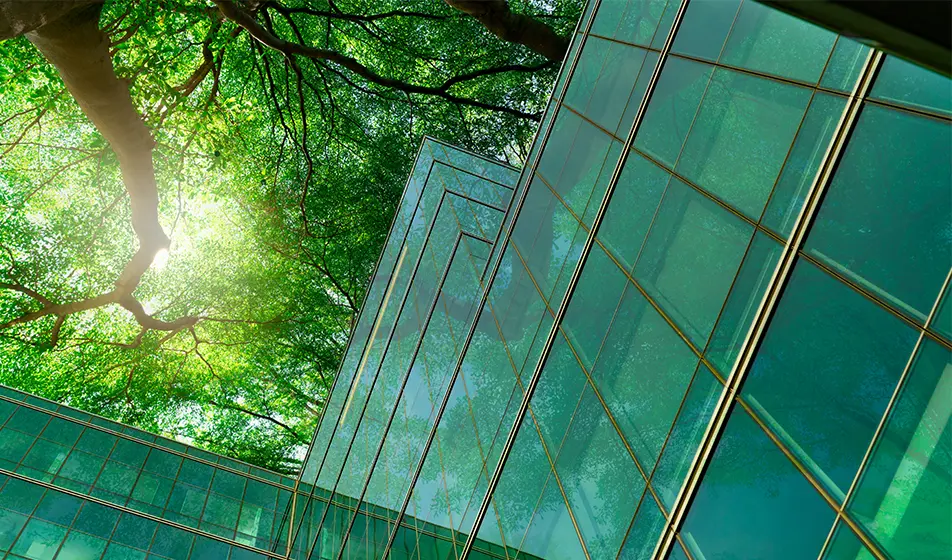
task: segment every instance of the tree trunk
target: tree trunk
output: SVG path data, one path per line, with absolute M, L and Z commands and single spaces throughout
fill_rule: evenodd
M 553 61 L 561 61 L 565 57 L 569 42 L 567 38 L 559 36 L 551 27 L 536 19 L 526 15 L 512 13 L 507 0 L 444 0 L 448 5 L 475 18 L 492 33 L 504 41 L 521 44 L 533 51 Z

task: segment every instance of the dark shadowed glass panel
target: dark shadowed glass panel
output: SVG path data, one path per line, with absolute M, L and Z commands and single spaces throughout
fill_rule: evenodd
M 932 307 L 952 261 L 952 237 L 949 233 L 952 214 L 952 127 L 949 123 L 867 104 L 830 186 L 806 245 L 809 252 L 849 278 L 922 320 Z
M 636 135 L 635 147 L 664 164 L 673 168 L 689 131 L 712 72 L 712 67 L 704 64 L 673 57 L 666 60 L 662 73 L 648 102 L 646 113 Z
M 720 59 L 721 63 L 810 83 L 814 84 L 819 80 L 836 38 L 836 34 L 818 26 L 751 0 L 746 0 L 739 11 Z
M 902 321 L 808 262 L 800 260 L 796 266 L 762 343 L 744 387 L 745 396 L 766 422 L 834 494 L 841 497 L 850 484 L 916 340 L 916 333 Z
M 644 249 L 634 269 L 634 277 L 687 336 L 699 347 L 704 346 L 710 334 L 754 231 L 752 227 L 716 203 L 680 181 L 672 179 L 647 238 Z
M 952 351 L 929 339 L 924 339 L 920 351 L 851 501 L 850 509 L 866 526 L 874 537 L 895 559 L 940 558 L 952 550 L 952 422 Z
M 883 64 L 870 94 L 870 98 L 891 101 L 901 104 L 952 115 L 952 80 L 937 73 L 893 56 L 888 56 Z
M 824 500 L 743 409 L 737 406 L 734 410 L 690 508 L 681 532 L 694 557 L 712 560 L 724 560 L 737 558 L 767 560 L 798 560 L 817 557 L 835 516 Z
M 870 553 L 851 529 L 840 521 L 837 527 L 832 540 L 823 556 L 823 560 L 873 560 L 875 557 Z
M 752 219 L 758 220 L 782 167 L 812 94 L 808 89 L 721 69 L 716 69 L 676 169 L 686 177 L 729 203 Z

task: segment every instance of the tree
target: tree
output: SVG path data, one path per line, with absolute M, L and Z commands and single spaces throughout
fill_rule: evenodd
M 326 399 L 350 329 L 421 135 L 430 134 L 515 162 L 524 154 L 578 7 L 574 2 L 512 4 L 489 1 L 481 13 L 469 2 L 430 3 L 295 0 L 239 3 L 217 0 L 210 4 L 164 0 L 128 2 L 0 0 L 0 61 L 0 187 L 0 382 L 284 472 L 294 471 Z

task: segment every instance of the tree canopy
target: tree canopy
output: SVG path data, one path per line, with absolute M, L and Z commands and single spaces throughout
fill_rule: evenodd
M 0 382 L 278 471 L 294 473 L 327 397 L 346 341 L 422 135 L 426 133 L 517 164 L 526 152 L 580 6 L 574 0 L 377 0 L 114 0 L 103 4 L 94 0 L 0 0 L 0 161 Z

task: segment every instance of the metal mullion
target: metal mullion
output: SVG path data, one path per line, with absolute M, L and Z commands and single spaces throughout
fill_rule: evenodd
M 438 158 L 434 156 L 434 161 L 454 172 L 454 175 L 457 183 L 461 186 L 463 186 L 463 182 L 458 177 L 458 172 L 492 184 L 510 191 L 514 190 L 512 186 L 507 185 L 491 178 L 479 174 L 472 170 L 469 170 L 459 167 L 455 164 Z
M 496 487 L 515 439 L 515 434 L 528 408 L 529 401 L 539 380 L 541 370 L 553 343 L 558 329 L 578 281 L 580 274 L 595 238 L 596 233 L 609 203 L 625 160 L 625 151 L 631 146 L 646 112 L 648 104 L 665 64 L 665 55 L 670 49 L 687 7 L 687 0 L 683 0 L 676 14 L 662 50 L 662 55 L 653 71 L 645 92 L 644 99 L 636 115 L 619 160 L 616 165 L 599 207 L 594 218 L 592 230 L 587 237 L 575 269 L 570 278 L 565 295 L 561 302 L 556 316 L 528 385 L 522 402 L 492 478 L 489 482 L 486 495 L 474 522 L 474 529 L 470 534 L 464 549 L 464 559 L 472 547 L 476 530 L 484 517 L 491 497 Z
M 578 117 L 590 125 L 596 128 L 600 131 L 606 134 L 613 140 L 620 143 L 624 143 L 624 139 L 621 139 L 612 132 L 610 132 L 603 126 L 593 121 L 577 109 L 576 109 L 564 102 L 561 102 L 560 106 Z M 574 139 L 573 141 L 573 147 L 574 145 Z
M 926 108 L 900 104 L 885 99 L 877 98 L 870 98 L 866 100 L 870 104 L 896 110 L 902 112 L 909 113 L 946 123 L 952 120 L 952 115 L 936 112 L 932 112 Z
M 119 438 L 128 440 L 151 449 L 157 449 L 185 458 L 252 479 L 283 489 L 289 490 L 292 488 L 270 480 L 259 477 L 250 473 L 239 471 L 229 467 L 212 462 L 206 459 L 162 446 L 154 442 L 149 442 L 124 433 L 115 431 L 109 428 L 68 416 L 58 411 L 46 409 L 31 403 L 16 400 L 4 395 L 0 395 L 0 400 L 8 401 L 15 405 L 41 412 L 87 428 L 91 428 Z M 191 448 L 198 449 L 190 446 L 186 446 Z
M 506 209 L 484 201 L 477 199 L 458 191 L 444 185 L 444 190 L 445 192 L 466 200 L 502 213 L 506 213 Z
M 382 365 L 401 317 L 421 264 L 424 259 L 439 211 L 445 198 L 445 193 L 440 198 L 425 236 L 421 244 L 420 254 L 417 259 L 407 283 L 407 290 L 403 293 L 399 307 L 395 316 L 384 348 L 381 354 L 380 362 L 377 366 L 366 398 L 361 409 L 357 425 L 354 430 L 354 434 L 349 443 L 342 462 L 340 471 L 337 473 L 333 488 L 329 489 L 332 499 L 357 435 L 365 412 L 377 380 L 382 369 Z M 314 541 L 307 551 L 310 556 L 317 541 L 316 537 L 320 535 L 329 508 L 325 508 L 320 519 Z M 352 391 L 356 391 L 356 387 L 360 380 L 356 374 L 352 383 Z M 339 419 L 335 424 L 331 436 L 331 443 L 337 429 L 341 424 Z M 325 453 L 325 461 L 330 449 L 330 442 Z M 369 353 L 372 348 L 367 346 L 364 353 Z M 323 469 L 323 460 L 322 465 L 318 473 L 318 477 Z M 314 487 L 318 487 L 316 477 Z M 406 251 L 406 238 L 403 245 Z M 416 208 L 419 209 L 419 200 Z M 422 192 L 420 200 L 424 197 Z
M 444 270 L 436 286 L 434 300 L 430 306 L 425 322 L 421 326 L 419 339 L 416 344 L 397 396 L 397 406 L 398 406 L 412 370 L 412 366 L 418 355 L 430 321 L 439 301 L 439 295 L 452 267 L 452 264 L 460 244 L 460 236 L 457 235 L 453 248 Z M 389 430 L 396 415 L 396 406 L 394 406 L 384 429 L 382 438 L 369 468 L 367 477 L 357 501 L 362 502 L 365 496 L 376 465 L 386 441 Z M 356 519 L 356 515 L 351 518 L 338 554 L 338 560 L 342 559 L 350 536 L 350 532 Z M 434 222 L 439 214 L 437 211 L 434 216 Z M 346 458 L 344 464 L 346 468 Z M 369 393 L 367 403 L 370 397 Z
M 271 551 L 257 548 L 207 532 L 150 514 L 112 503 L 94 496 L 85 495 L 74 490 L 58 487 L 51 483 L 34 479 L 15 472 L 0 468 L 0 473 L 10 478 L 15 478 L 25 482 L 72 496 L 81 500 L 95 503 L 123 513 L 127 513 L 182 530 L 195 535 L 201 536 L 256 553 L 280 560 L 285 560 L 285 557 Z
M 868 464 L 878 445 L 882 434 L 891 418 L 897 402 L 905 388 L 911 371 L 915 365 L 919 352 L 926 336 L 926 331 L 932 324 L 941 305 L 944 293 L 952 281 L 952 268 L 946 277 L 921 331 L 907 361 L 873 435 L 842 502 L 836 509 L 836 516 L 823 548 L 820 552 L 818 559 L 822 559 L 824 553 L 832 540 L 834 531 L 842 518 L 848 516 L 847 508 L 853 495 L 858 487 Z
M 728 417 L 745 376 L 753 364 L 754 357 L 792 272 L 799 249 L 803 244 L 818 210 L 827 186 L 844 151 L 851 132 L 855 126 L 865 98 L 881 65 L 883 54 L 872 49 L 852 92 L 803 205 L 770 283 L 752 323 L 740 353 L 728 378 L 698 450 L 672 509 L 672 516 L 656 547 L 654 559 L 660 559 L 669 551 L 675 536 L 686 516 L 689 505 L 700 486 L 702 476 L 713 457 L 715 447 L 726 427 Z
M 657 53 L 661 52 L 659 49 L 626 41 L 618 38 L 611 37 L 589 32 L 588 36 L 615 43 L 631 47 L 635 47 L 647 51 L 651 51 Z M 657 27 L 656 32 L 657 34 Z

